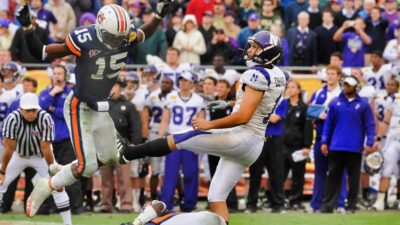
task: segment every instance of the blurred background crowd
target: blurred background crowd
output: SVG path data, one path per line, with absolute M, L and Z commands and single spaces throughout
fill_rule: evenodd
M 133 144 L 139 144 L 158 136 L 158 127 L 152 127 L 155 121 L 161 122 L 162 109 L 157 109 L 154 102 L 157 98 L 161 99 L 172 91 L 194 92 L 203 97 L 205 106 L 208 101 L 215 100 L 234 101 L 236 88 L 245 64 L 239 56 L 242 49 L 246 49 L 247 38 L 261 30 L 268 30 L 281 38 L 284 46 L 284 55 L 279 65 L 287 68 L 294 77 L 287 85 L 285 96 L 270 119 L 266 134 L 266 142 L 261 156 L 244 174 L 240 184 L 229 194 L 228 205 L 232 212 L 243 210 L 252 213 L 264 208 L 272 208 L 273 213 L 281 213 L 287 210 L 305 210 L 309 212 L 320 212 L 326 192 L 328 158 L 321 151 L 323 128 L 328 113 L 324 112 L 316 117 L 309 116 L 309 105 L 321 105 L 327 108 L 330 102 L 342 92 L 341 80 L 347 76 L 355 76 L 360 84 L 358 95 L 366 98 L 371 105 L 376 130 L 383 118 L 389 103 L 398 102 L 400 61 L 400 11 L 397 0 L 180 0 L 173 12 L 166 17 L 154 35 L 130 50 L 127 65 L 120 73 L 120 78 L 110 94 L 113 103 L 110 113 L 119 132 Z M 147 199 L 161 199 L 171 208 L 177 205 L 183 212 L 201 209 L 197 204 L 198 198 L 204 196 L 219 159 L 214 156 L 193 155 L 181 155 L 182 159 L 150 159 L 134 161 L 127 165 L 102 167 L 94 177 L 80 181 L 67 189 L 71 202 L 72 213 L 76 214 L 94 210 L 105 213 L 138 211 Z M 22 93 L 30 92 L 57 98 L 70 92 L 75 86 L 74 57 L 67 57 L 48 62 L 49 66 L 37 65 L 43 62 L 31 56 L 23 36 L 23 31 L 13 15 L 19 0 L 0 2 L 0 122 L 19 105 L 14 103 Z M 95 24 L 97 11 L 105 4 L 119 4 L 126 9 L 137 27 L 152 20 L 156 0 L 29 0 L 35 33 L 44 44 L 64 42 L 67 35 L 77 27 Z M 393 170 L 384 174 L 385 182 L 389 179 L 388 187 L 380 187 L 378 170 L 371 173 L 360 168 L 361 176 L 350 176 L 345 171 L 337 200 L 333 201 L 335 211 L 346 212 L 350 183 L 359 183 L 360 191 L 358 208 L 381 210 L 390 207 L 397 207 L 400 192 L 396 190 L 398 169 L 397 160 Z M 25 192 L 21 192 L 21 181 L 16 180 L 9 188 L 0 212 L 5 213 L 11 211 L 15 193 L 28 196 L 33 186 L 29 181 L 35 173 L 29 169 L 24 172 Z M 56 139 L 52 146 L 58 163 L 67 164 L 74 160 L 75 156 L 72 148 L 62 149 L 57 144 L 69 139 L 56 125 Z M 41 101 L 42 108 L 57 116 L 57 108 L 63 104 L 50 98 Z M 230 114 L 232 107 L 221 110 L 205 110 L 206 119 L 217 119 Z M 181 79 L 172 80 L 167 77 L 183 78 L 191 84 L 181 91 Z M 53 209 L 46 204 L 38 214 L 50 214 Z M 350 138 L 343 133 L 342 139 Z M 168 179 L 162 179 L 168 172 Z M 189 74 L 179 76 L 185 71 Z

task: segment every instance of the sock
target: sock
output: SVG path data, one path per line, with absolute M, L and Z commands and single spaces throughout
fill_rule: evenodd
M 386 192 L 379 192 L 377 196 L 377 197 L 376 201 L 379 202 L 384 203 L 384 199 L 385 199 Z
M 367 199 L 369 196 L 369 188 L 362 188 L 362 197 L 363 199 Z
M 66 210 L 68 211 L 64 211 L 60 212 L 60 214 L 62 218 L 64 225 L 72 225 L 71 212 L 70 210 Z
M 123 158 L 130 161 L 136 159 L 143 158 L 147 156 L 152 157 L 158 157 L 166 155 L 170 153 L 170 149 L 166 138 L 161 138 L 142 144 L 133 146 L 129 146 L 128 149 L 123 152 Z
M 68 186 L 76 182 L 78 180 L 73 176 L 71 168 L 74 162 L 71 163 L 66 165 L 64 165 L 61 170 L 61 171 L 51 178 L 51 185 L 53 189 L 57 190 L 63 187 Z
M 132 189 L 132 207 L 135 212 L 141 211 L 140 210 L 141 207 L 139 202 L 140 194 L 140 190 L 139 188 L 136 188 Z

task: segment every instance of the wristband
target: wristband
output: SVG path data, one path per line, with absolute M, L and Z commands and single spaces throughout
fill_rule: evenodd
M 379 137 L 379 136 L 375 138 L 375 141 L 379 141 L 379 143 L 382 139 L 382 137 Z

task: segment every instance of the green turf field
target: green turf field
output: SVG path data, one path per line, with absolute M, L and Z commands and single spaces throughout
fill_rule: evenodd
M 331 214 L 310 214 L 289 212 L 291 213 L 277 215 L 269 213 L 245 214 L 233 214 L 229 225 L 387 225 L 400 225 L 400 211 L 391 211 L 382 213 L 362 212 L 353 215 Z M 85 214 L 77 216 L 73 216 L 74 225 L 118 225 L 122 222 L 130 221 L 134 218 L 134 214 Z M 9 214 L 1 215 L 0 213 L 0 225 L 62 225 L 60 215 L 42 216 L 37 216 L 32 219 L 29 219 L 21 214 Z

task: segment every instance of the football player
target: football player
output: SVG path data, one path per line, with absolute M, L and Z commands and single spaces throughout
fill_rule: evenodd
M 211 211 L 217 213 L 228 223 L 229 215 L 226 200 L 229 193 L 239 180 L 245 168 L 249 166 L 257 159 L 261 152 L 265 138 L 264 134 L 269 118 L 282 94 L 288 78 L 287 74 L 283 72 L 275 65 L 282 56 L 283 48 L 280 38 L 266 31 L 261 31 L 248 38 L 248 48 L 243 57 L 250 68 L 240 77 L 240 85 L 237 92 L 237 101 L 232 112 L 229 116 L 219 119 L 210 121 L 200 118 L 193 118 L 192 123 L 193 130 L 184 133 L 174 134 L 138 146 L 129 146 L 125 144 L 121 154 L 120 163 L 147 156 L 161 156 L 166 155 L 178 149 L 184 149 L 199 153 L 213 154 L 221 157 L 214 178 L 211 182 L 208 198 Z
M 111 90 L 117 79 L 120 69 L 124 66 L 128 54 L 128 50 L 152 35 L 173 4 L 173 0 L 158 0 L 156 14 L 153 20 L 137 29 L 129 18 L 129 14 L 120 6 L 113 4 L 102 6 L 97 15 L 96 24 L 77 28 L 70 33 L 62 44 L 43 45 L 34 34 L 28 5 L 25 4 L 18 8 L 16 16 L 23 28 L 27 44 L 32 55 L 43 60 L 62 57 L 68 55 L 76 55 L 76 85 L 73 93 L 68 96 L 65 102 L 64 115 L 67 122 L 77 159 L 73 163 L 63 166 L 60 172 L 50 179 L 39 179 L 28 201 L 26 213 L 29 217 L 34 216 L 44 200 L 51 194 L 52 190 L 56 190 L 73 183 L 82 177 L 91 177 L 100 164 L 114 164 L 118 162 L 117 133 L 112 120 L 108 113 L 110 107 L 107 99 Z

